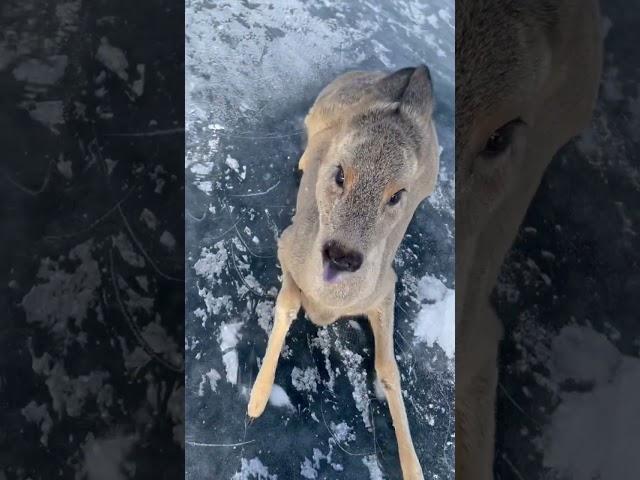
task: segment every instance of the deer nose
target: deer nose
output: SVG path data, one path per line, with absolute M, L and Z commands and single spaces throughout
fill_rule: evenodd
M 346 272 L 355 272 L 362 266 L 363 260 L 363 255 L 356 251 L 347 249 L 334 241 L 329 241 L 324 245 L 323 252 L 324 261 L 329 262 L 331 267 L 337 271 Z

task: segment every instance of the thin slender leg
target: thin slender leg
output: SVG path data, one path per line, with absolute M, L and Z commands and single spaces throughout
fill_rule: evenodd
M 263 413 L 272 390 L 277 365 L 289 328 L 296 317 L 301 307 L 300 291 L 289 274 L 284 272 L 282 287 L 279 293 L 274 312 L 274 323 L 260 370 L 252 389 L 247 411 L 250 418 L 257 418 Z
M 493 309 L 486 303 L 476 308 L 474 318 L 467 319 L 466 327 L 456 339 L 456 477 L 462 480 L 490 480 L 494 478 L 493 472 L 496 416 L 496 391 L 498 384 L 498 355 L 499 343 L 502 337 L 502 326 Z
M 393 294 L 385 300 L 380 308 L 371 311 L 368 315 L 375 341 L 375 369 L 385 391 L 396 435 L 401 466 L 404 480 L 423 480 L 423 474 L 412 440 L 401 389 L 399 370 L 395 359 L 393 338 L 394 324 L 394 316 L 393 309 L 396 296 Z

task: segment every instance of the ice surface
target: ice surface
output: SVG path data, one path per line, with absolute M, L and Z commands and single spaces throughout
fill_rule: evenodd
M 184 181 L 182 168 L 183 132 L 182 63 L 184 30 L 182 5 L 168 1 L 138 4 L 65 0 L 47 3 L 26 0 L 1 4 L 0 72 L 5 100 L 2 107 L 2 195 L 0 219 L 3 241 L 13 252 L 0 260 L 1 300 L 3 315 L 0 351 L 10 362 L 0 362 L 1 429 L 0 450 L 10 461 L 0 465 L 0 478 L 140 478 L 159 471 L 168 479 L 183 475 L 184 447 L 183 380 L 183 275 L 184 271 L 183 216 Z

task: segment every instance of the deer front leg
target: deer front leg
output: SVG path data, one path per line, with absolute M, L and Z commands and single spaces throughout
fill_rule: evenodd
M 463 318 L 463 325 L 456 339 L 456 478 L 463 480 L 490 480 L 494 479 L 493 470 L 495 442 L 496 406 L 496 390 L 498 382 L 498 348 L 502 335 L 502 326 L 494 311 L 488 304 L 476 309 L 472 318 Z
M 375 366 L 376 372 L 385 392 L 392 419 L 397 441 L 401 467 L 404 480 L 423 480 L 423 473 L 413 445 L 401 389 L 399 370 L 395 359 L 393 338 L 394 326 L 394 313 L 395 293 L 388 297 L 380 307 L 368 313 L 369 320 L 372 327 L 375 343 Z
M 269 399 L 274 381 L 277 364 L 288 331 L 293 321 L 296 317 L 301 307 L 300 291 L 287 271 L 283 275 L 283 283 L 277 299 L 274 311 L 274 323 L 269 338 L 265 355 L 251 392 L 247 412 L 249 417 L 256 418 L 262 414 Z

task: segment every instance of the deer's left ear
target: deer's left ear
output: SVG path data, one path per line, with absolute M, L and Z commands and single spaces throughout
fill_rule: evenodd
M 389 101 L 394 102 L 398 102 L 402 112 L 410 116 L 427 119 L 431 116 L 433 108 L 433 92 L 431 76 L 428 68 L 425 64 L 420 66 L 401 69 L 379 80 L 377 86 L 381 94 Z

